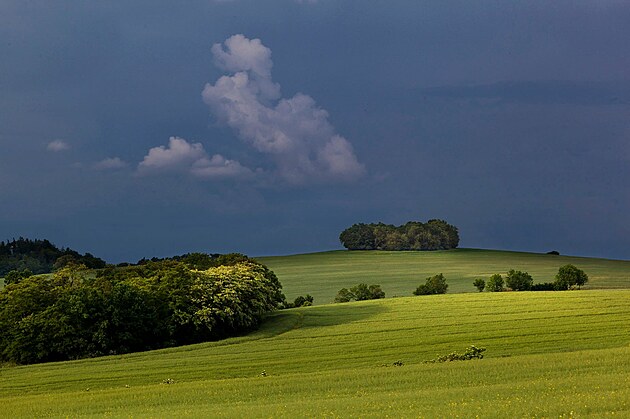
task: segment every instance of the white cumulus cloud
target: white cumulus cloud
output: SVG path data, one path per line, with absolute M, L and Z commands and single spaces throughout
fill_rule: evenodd
M 185 173 L 202 178 L 227 178 L 248 176 L 252 174 L 251 170 L 241 165 L 238 161 L 226 159 L 220 154 L 209 156 L 201 143 L 190 143 L 185 139 L 177 137 L 170 137 L 168 145 L 151 148 L 138 167 L 138 173 L 143 174 L 152 174 L 168 172 L 176 172 Z
M 222 44 L 215 44 L 212 49 L 216 65 L 232 74 L 220 77 L 214 84 L 206 84 L 202 94 L 204 100 L 218 120 L 233 129 L 241 140 L 272 160 L 276 167 L 277 175 L 289 183 L 300 184 L 311 182 L 354 180 L 364 174 L 365 170 L 357 158 L 349 141 L 337 133 L 328 120 L 328 112 L 318 106 L 310 96 L 299 93 L 290 98 L 281 98 L 280 86 L 273 82 L 271 75 L 272 66 L 271 51 L 258 39 L 249 39 L 242 35 L 233 35 Z
M 56 140 L 49 142 L 47 145 L 47 150 L 55 152 L 59 152 L 61 151 L 68 150 L 70 147 L 68 143 L 62 140 Z

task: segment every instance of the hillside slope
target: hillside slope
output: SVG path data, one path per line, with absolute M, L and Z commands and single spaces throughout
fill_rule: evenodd
M 526 271 L 532 275 L 535 282 L 551 282 L 561 265 L 573 264 L 586 271 L 590 279 L 586 288 L 599 289 L 630 288 L 630 261 L 625 261 L 516 252 L 468 249 L 454 249 L 456 250 L 423 252 L 415 251 L 337 251 L 288 256 L 256 258 L 273 270 L 280 280 L 287 298 L 292 299 L 299 295 L 310 294 L 315 298 L 314 304 L 326 304 L 332 302 L 337 291 L 344 287 L 348 288 L 359 283 L 380 284 L 388 297 L 397 296 L 409 296 L 427 277 L 440 273 L 444 274 L 449 285 L 448 293 L 477 292 L 472 283 L 475 278 L 486 278 L 495 273 L 504 273 L 511 269 Z
M 0 369 L 0 402 L 7 417 L 104 417 L 265 417 L 328 416 L 359 417 L 475 416 L 488 417 L 630 415 L 630 291 L 618 290 L 565 292 L 461 294 L 402 298 L 304 308 L 275 313 L 258 333 L 219 342 L 113 357 Z M 488 348 L 485 359 L 429 365 L 422 362 L 453 351 L 462 352 L 470 343 Z M 393 366 L 394 361 L 402 361 L 403 366 Z

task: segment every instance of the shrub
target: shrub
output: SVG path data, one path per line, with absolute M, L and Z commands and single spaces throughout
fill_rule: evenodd
M 493 274 L 487 282 L 485 290 L 488 292 L 500 292 L 504 290 L 504 282 L 503 277 L 499 274 Z
M 445 294 L 447 291 L 448 285 L 442 273 L 441 273 L 426 279 L 426 283 L 419 286 L 417 288 L 413 293 L 415 295 L 422 295 Z
M 588 275 L 582 270 L 573 265 L 569 264 L 561 267 L 556 275 L 556 279 L 555 283 L 557 290 L 566 290 L 571 288 L 577 286 L 578 289 L 588 281 Z
M 307 296 L 299 296 L 294 300 L 293 307 L 301 307 L 310 306 L 312 305 L 314 300 L 313 297 L 308 294 L 305 295 Z
M 561 254 L 557 251 L 553 250 L 546 253 L 548 255 L 559 255 Z
M 531 290 L 533 282 L 533 278 L 526 272 L 518 271 L 511 269 L 508 273 L 506 279 L 506 285 L 510 288 L 515 291 L 520 291 Z
M 439 363 L 457 361 L 464 361 L 474 359 L 483 359 L 484 355 L 483 354 L 486 350 L 486 348 L 481 348 L 471 345 L 466 350 L 464 354 L 459 354 L 455 352 L 445 355 L 439 357 L 425 362 L 426 363 Z
M 335 303 L 342 303 L 354 300 L 359 301 L 385 298 L 385 294 L 379 285 L 368 285 L 364 283 L 361 283 L 349 289 L 343 288 L 339 290 L 334 300 Z
M 556 284 L 547 282 L 545 283 L 541 283 L 533 284 L 531 288 L 531 291 L 555 291 L 556 289 Z
M 484 289 L 486 285 L 485 280 L 481 278 L 478 278 L 474 280 L 473 285 L 477 288 L 479 292 L 483 292 Z

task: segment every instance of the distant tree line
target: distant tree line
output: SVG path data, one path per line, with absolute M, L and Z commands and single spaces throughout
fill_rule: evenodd
M 459 243 L 459 234 L 457 228 L 443 220 L 433 219 L 425 223 L 412 221 L 400 226 L 390 225 L 381 223 L 371 224 L 356 224 L 344 230 L 339 237 L 343 246 L 350 250 L 443 250 L 456 248 Z
M 82 255 L 76 251 L 68 248 L 59 248 L 47 240 L 33 240 L 20 237 L 18 240 L 14 239 L 0 242 L 0 278 L 12 271 L 22 271 L 27 270 L 34 274 L 48 273 L 70 262 L 81 264 L 93 269 L 105 267 L 106 263 L 101 259 L 96 257 L 89 253 Z
M 507 290 L 518 291 L 559 291 L 572 289 L 576 288 L 579 289 L 588 282 L 588 275 L 582 270 L 573 265 L 570 264 L 560 267 L 553 282 L 538 283 L 534 284 L 533 278 L 529 273 L 515 270 L 513 269 L 509 270 L 505 278 L 500 274 L 495 274 L 490 277 L 487 282 L 482 278 L 478 278 L 474 280 L 473 285 L 481 292 L 485 291 L 492 292 L 499 292 Z
M 272 271 L 244 255 L 227 255 L 223 257 L 204 257 L 198 254 L 183 261 L 168 260 L 121 268 L 110 267 L 96 271 L 90 270 L 84 265 L 71 263 L 58 270 L 52 275 L 30 276 L 8 285 L 0 291 L 0 361 L 23 364 L 74 359 L 147 350 L 219 339 L 243 333 L 257 327 L 265 314 L 280 307 L 285 301 L 280 282 Z

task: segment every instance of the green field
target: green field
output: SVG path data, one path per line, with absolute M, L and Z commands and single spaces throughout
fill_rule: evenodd
M 630 415 L 630 290 L 585 290 L 561 292 L 475 293 L 400 298 L 295 309 L 274 313 L 259 331 L 248 336 L 217 342 L 114 357 L 0 369 L 0 403 L 3 417 L 297 417 L 433 417 L 437 416 L 484 417 L 564 417 Z M 443 364 L 426 364 L 422 362 L 453 351 L 463 351 L 470 343 L 488 348 L 485 359 Z M 394 361 L 402 361 L 404 366 L 391 366 Z M 161 383 L 170 378 L 173 384 Z
M 332 302 L 338 290 L 345 287 L 349 288 L 359 283 L 380 284 L 388 297 L 409 295 L 428 277 L 440 273 L 444 274 L 449 285 L 448 293 L 477 292 L 472 284 L 473 280 L 480 277 L 486 279 L 494 273 L 505 273 L 510 269 L 526 271 L 532 275 L 535 282 L 552 282 L 560 266 L 572 263 L 589 274 L 589 282 L 586 288 L 597 289 L 609 289 L 630 288 L 630 261 L 625 261 L 551 255 L 519 252 L 467 249 L 456 249 L 447 251 L 420 252 L 416 251 L 337 251 L 278 257 L 265 257 L 257 259 L 269 267 L 278 275 L 288 300 L 308 293 L 314 297 L 314 304 L 326 304 Z

